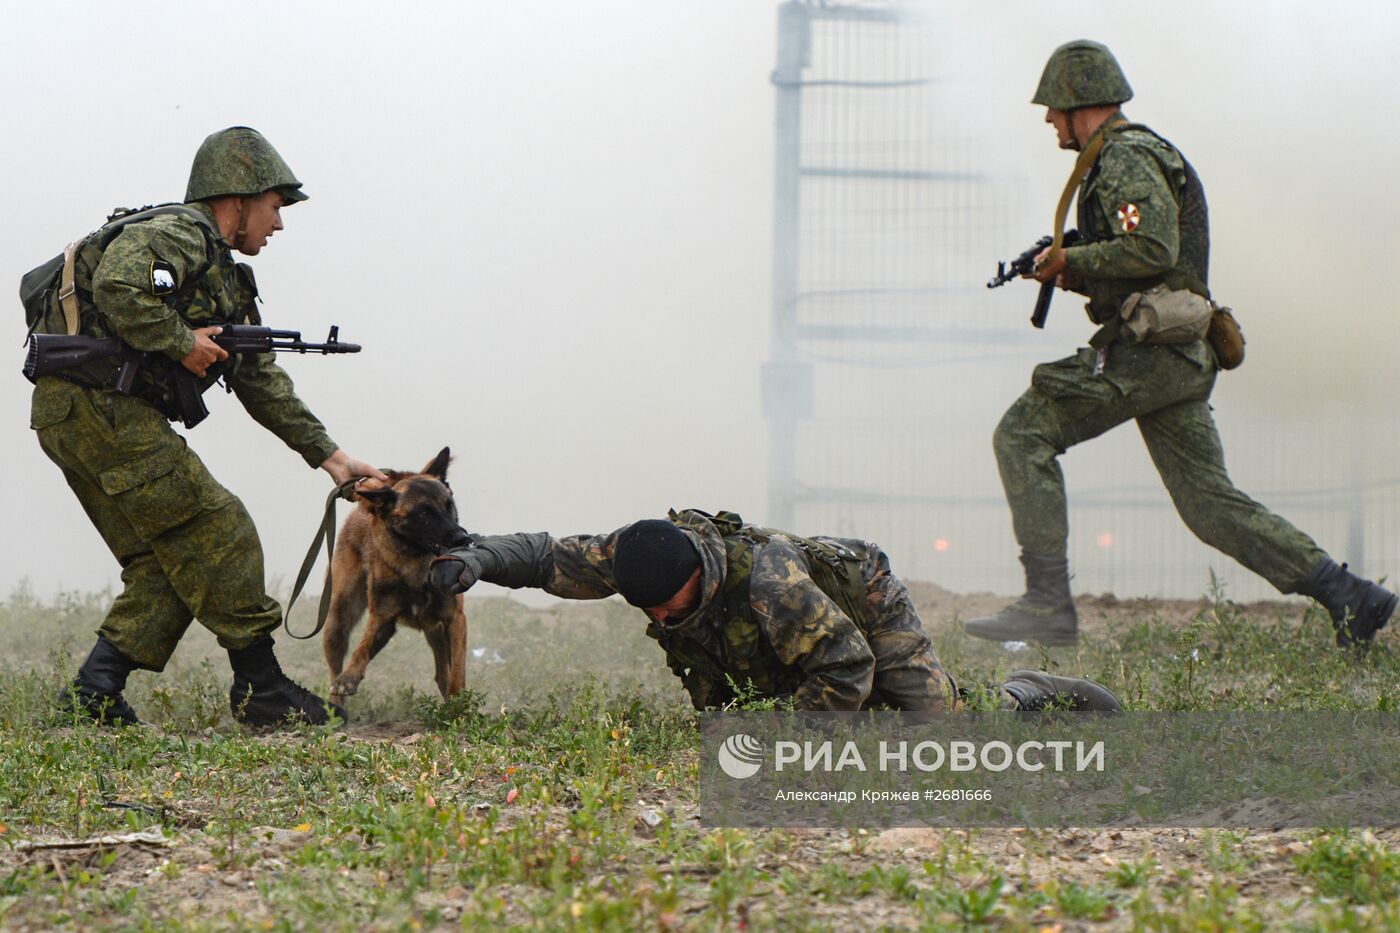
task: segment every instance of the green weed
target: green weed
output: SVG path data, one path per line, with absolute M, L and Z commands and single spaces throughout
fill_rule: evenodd
M 1318 835 L 1314 838 L 1307 853 L 1295 856 L 1294 863 L 1298 870 L 1309 879 L 1323 896 L 1343 899 L 1355 904 L 1384 904 L 1400 898 L 1400 852 L 1381 846 L 1372 838 L 1340 833 Z
M 1036 928 L 1059 917 L 1069 926 L 1113 921 L 1151 930 L 1394 929 L 1400 899 L 1400 858 L 1394 843 L 1356 834 L 1320 834 L 1294 862 L 1299 891 L 1308 883 L 1318 896 L 1281 899 L 1232 883 L 1270 854 L 1246 833 L 1197 834 L 1194 848 L 1210 872 L 1172 871 L 1168 855 L 1106 867 L 1084 862 L 1073 879 L 1042 885 L 1029 878 L 1059 856 L 1054 830 L 1018 834 L 1025 853 L 1007 858 L 976 833 L 945 833 L 938 853 L 925 858 L 878 847 L 879 829 L 821 832 L 707 829 L 698 824 L 699 740 L 695 715 L 634 611 L 609 602 L 535 611 L 501 599 L 470 602 L 473 644 L 491 646 L 499 662 L 468 664 L 469 692 L 442 703 L 423 640 L 403 632 L 381 653 L 351 704 L 349 727 L 262 734 L 237 729 L 228 712 L 228 659 L 206 632 L 194 626 L 164 674 L 134 674 L 126 695 L 152 728 L 106 731 L 57 710 L 53 699 L 85 652 L 112 594 L 67 594 L 45 601 L 22 589 L 0 604 L 0 818 L 0 928 L 232 929 L 845 929 L 889 926 Z M 1400 659 L 1388 640 L 1361 657 L 1333 649 L 1330 623 L 1312 608 L 1239 606 L 1215 592 L 1185 618 L 1150 603 L 1119 603 L 1105 626 L 1089 626 L 1080 646 L 1010 657 L 997 645 L 976 641 L 931 612 L 925 619 L 944 664 L 972 691 L 971 706 L 991 709 L 1007 670 L 1040 665 L 1105 680 L 1135 709 L 1394 709 Z M 125 845 L 56 861 L 15 847 L 18 842 L 145 830 L 158 825 L 176 844 L 153 854 Z M 318 645 L 278 640 L 286 670 L 307 685 L 323 687 L 327 675 Z M 739 706 L 762 709 L 767 701 L 740 690 Z

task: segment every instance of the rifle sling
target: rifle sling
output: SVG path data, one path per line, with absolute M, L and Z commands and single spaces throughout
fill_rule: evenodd
M 58 299 L 64 318 L 67 335 L 72 336 L 78 334 L 80 322 L 80 312 L 75 281 L 76 254 L 83 241 L 75 241 L 68 244 L 63 251 L 64 262 L 63 262 Z
M 323 628 L 328 616 L 331 588 L 331 569 L 329 562 L 333 557 L 336 521 L 335 514 L 337 500 L 342 499 L 349 501 L 357 480 L 351 480 L 336 487 L 327 498 L 321 525 L 301 566 L 289 601 L 283 616 L 283 626 L 289 636 L 295 639 L 304 640 L 315 637 Z M 328 564 L 324 589 L 319 602 L 317 622 L 313 630 L 304 635 L 297 635 L 290 630 L 289 621 L 291 609 L 301 593 L 320 552 L 323 540 L 326 548 Z
M 1062 250 L 1065 224 L 1070 203 L 1083 179 L 1094 166 L 1107 139 L 1109 130 L 1117 124 L 1128 122 L 1120 113 L 1106 121 L 1086 147 L 1082 150 L 1066 183 L 1056 209 L 1053 227 L 1053 240 L 1047 262 Z
M 1129 122 L 1119 113 L 1107 119 L 1087 146 L 1082 150 L 1066 183 L 1057 206 L 1054 221 L 1052 247 L 1046 262 L 1052 261 L 1056 254 L 1062 252 L 1064 232 L 1069 206 L 1082 182 L 1095 165 L 1110 133 L 1116 126 Z M 1120 335 L 1122 320 L 1116 316 L 1101 327 L 1090 339 L 1089 346 L 1101 352 Z

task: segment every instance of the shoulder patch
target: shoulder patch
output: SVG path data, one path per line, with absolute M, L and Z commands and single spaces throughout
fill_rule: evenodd
M 1129 234 L 1136 230 L 1141 222 L 1141 211 L 1135 203 L 1125 203 L 1116 210 L 1115 216 L 1119 223 L 1121 229 L 1124 234 Z
M 151 293 L 157 296 L 162 296 L 175 291 L 178 285 L 175 272 L 175 267 L 171 264 L 162 260 L 154 260 L 150 266 Z

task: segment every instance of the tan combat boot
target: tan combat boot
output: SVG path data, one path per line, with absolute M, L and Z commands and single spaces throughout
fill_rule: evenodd
M 965 623 L 966 632 L 975 637 L 1004 642 L 1012 641 L 1033 642 L 1054 646 L 1075 645 L 1078 639 L 1077 616 L 1070 592 L 1067 560 L 1063 558 L 1048 558 L 1023 553 L 1021 560 L 1025 569 L 1026 593 L 1016 602 L 993 615 L 971 619 Z

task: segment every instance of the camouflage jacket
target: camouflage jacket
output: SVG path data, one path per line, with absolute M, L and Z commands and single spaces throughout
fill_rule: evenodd
M 742 687 L 750 684 L 759 697 L 791 697 L 797 709 L 855 710 L 867 699 L 874 665 L 873 651 L 866 639 L 865 582 L 861 577 L 868 545 L 863 542 L 829 538 L 803 539 L 750 525 L 717 525 L 728 513 L 712 516 L 694 509 L 671 514 L 671 519 L 691 538 L 702 558 L 701 600 L 686 619 L 663 623 L 652 619 L 646 633 L 661 644 L 671 670 L 681 679 L 697 709 L 719 706 L 733 698 L 730 680 Z M 508 536 L 481 540 L 501 564 L 486 580 L 509 586 L 532 586 L 571 600 L 601 598 L 616 594 L 611 564 L 620 529 L 611 533 L 553 539 L 546 535 Z M 849 566 L 830 573 L 815 564 L 833 556 Z M 835 581 L 842 572 L 849 575 L 845 588 Z
M 1208 218 L 1204 193 L 1195 171 L 1174 146 L 1141 124 L 1119 123 L 1101 127 L 1107 138 L 1096 163 L 1080 185 L 1077 198 L 1078 228 L 1085 241 L 1066 250 L 1067 269 L 1077 277 L 1090 298 L 1089 315 L 1100 324 L 1116 317 L 1124 297 L 1164 281 L 1171 288 L 1191 288 L 1204 294 L 1209 254 Z
M 176 215 L 163 215 L 127 226 L 102 250 L 90 245 L 77 252 L 74 280 L 83 310 L 80 332 L 90 336 L 117 336 L 136 349 L 151 353 L 133 393 L 173 416 L 173 401 L 165 375 L 195 346 L 193 329 L 213 323 L 261 323 L 256 306 L 257 289 L 250 266 L 235 262 L 228 244 L 194 220 Z M 270 354 L 242 354 L 211 367 L 200 385 L 203 391 L 221 377 L 251 416 L 314 466 L 318 466 L 338 448 L 317 418 L 296 395 L 291 379 Z M 73 373 L 74 380 L 100 386 L 118 363 L 114 360 L 97 361 Z M 213 225 L 213 213 L 200 201 L 188 205 L 204 213 Z

